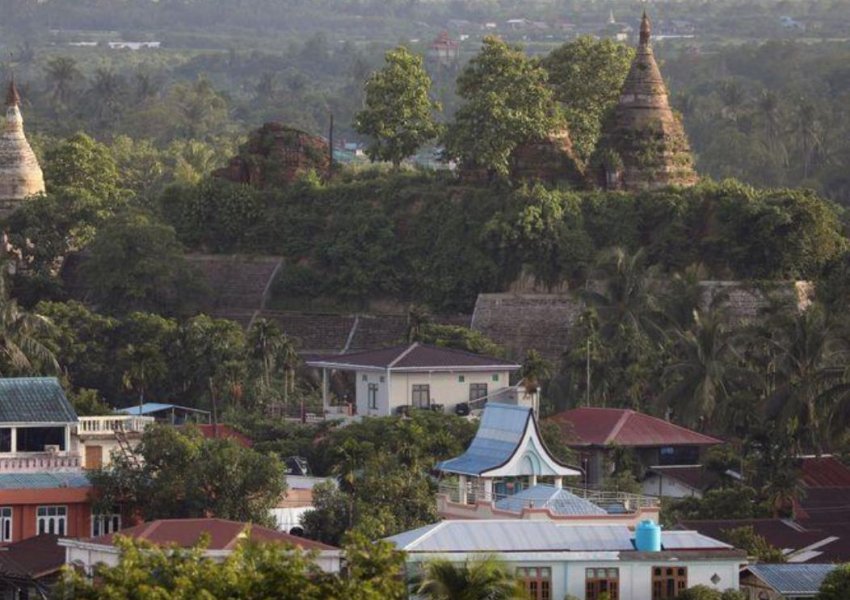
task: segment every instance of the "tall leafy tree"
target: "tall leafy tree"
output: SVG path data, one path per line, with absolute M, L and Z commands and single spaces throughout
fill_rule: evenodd
M 446 154 L 449 158 L 458 159 L 465 168 L 483 169 L 492 174 L 503 176 L 508 174 L 514 149 L 522 143 L 543 138 L 554 131 L 561 123 L 551 89 L 547 86 L 547 73 L 541 66 L 527 58 L 519 46 L 510 45 L 493 36 L 485 38 L 480 52 L 468 64 L 457 79 L 457 92 L 463 101 L 445 135 Z
M 584 160 L 588 159 L 596 145 L 606 113 L 614 107 L 634 56 L 634 49 L 609 39 L 597 39 L 590 36 L 581 36 L 575 40 L 564 44 L 542 59 L 541 63 L 549 74 L 549 83 L 562 106 L 576 154 Z
M 431 80 L 424 67 L 422 57 L 414 54 L 402 46 L 386 53 L 386 65 L 372 75 L 365 84 L 365 107 L 355 118 L 355 127 L 358 132 L 370 136 L 371 142 L 366 150 L 371 160 L 384 160 L 392 162 L 395 167 L 399 166 L 402 160 L 414 154 L 422 144 L 436 137 L 439 130 L 434 118 L 434 112 L 440 110 L 440 105 L 430 97 Z

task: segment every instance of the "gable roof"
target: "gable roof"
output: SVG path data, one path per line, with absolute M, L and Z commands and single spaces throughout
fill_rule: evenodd
M 699 433 L 661 419 L 628 409 L 583 407 L 564 411 L 548 418 L 558 425 L 570 445 L 577 446 L 603 446 L 614 445 L 628 447 L 686 446 L 704 446 L 720 444 L 721 440 Z
M 807 564 L 765 564 L 748 565 L 745 569 L 782 595 L 816 594 L 825 578 L 838 565 L 813 563 Z
M 400 549 L 408 552 L 437 553 L 569 552 L 615 551 L 635 551 L 632 532 L 626 525 L 595 524 L 583 525 L 557 523 L 549 520 L 459 520 L 451 519 L 386 538 Z M 730 550 L 732 546 L 691 531 L 684 532 L 662 532 L 662 550 Z
M 717 482 L 719 478 L 718 475 L 705 469 L 702 465 L 679 465 L 665 466 L 658 465 L 651 467 L 650 471 L 658 476 L 675 480 L 684 485 L 694 490 L 705 491 Z
M 171 404 L 161 403 L 143 403 L 141 406 L 137 405 L 115 410 L 116 413 L 132 415 L 149 415 L 158 412 L 174 409 L 180 411 L 186 411 L 209 415 L 210 411 Z
M 72 423 L 78 420 L 77 416 L 60 385 L 58 379 L 50 377 L 27 377 L 23 378 L 0 378 L 0 422 L 9 423 Z
M 287 543 L 306 550 L 338 550 L 335 547 L 253 524 L 212 518 L 200 519 L 170 519 L 156 520 L 125 529 L 113 534 L 108 534 L 85 540 L 92 544 L 112 545 L 117 535 L 147 541 L 156 545 L 175 545 L 186 548 L 196 545 L 204 534 L 209 536 L 208 550 L 232 550 L 241 539 L 249 539 L 253 541 Z
M 477 433 L 469 446 L 463 455 L 439 463 L 436 468 L 442 472 L 476 476 L 481 476 L 507 464 L 519 450 L 530 425 L 532 439 L 536 439 L 543 450 L 541 458 L 557 475 L 570 476 L 580 475 L 580 472 L 557 461 L 549 454 L 540 438 L 532 409 L 528 407 L 488 402 L 483 412 Z
M 507 370 L 512 371 L 520 369 L 520 365 L 510 361 L 465 351 L 413 342 L 415 343 L 339 355 L 314 356 L 305 361 L 308 366 L 331 368 L 343 370 L 365 370 L 374 369 L 397 371 L 478 371 Z

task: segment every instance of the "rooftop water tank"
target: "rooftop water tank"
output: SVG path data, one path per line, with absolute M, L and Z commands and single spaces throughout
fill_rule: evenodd
M 637 525 L 635 531 L 635 544 L 636 550 L 646 552 L 657 552 L 661 551 L 661 527 L 652 520 L 642 520 Z

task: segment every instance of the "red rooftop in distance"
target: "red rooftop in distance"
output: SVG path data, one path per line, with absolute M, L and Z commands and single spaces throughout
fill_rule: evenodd
M 80 566 L 88 572 L 99 562 L 112 566 L 118 564 L 119 550 L 114 544 L 117 535 L 145 541 L 158 546 L 176 546 L 182 548 L 193 548 L 206 536 L 208 541 L 204 555 L 214 559 L 224 559 L 235 549 L 239 542 L 247 539 L 254 542 L 287 544 L 305 551 L 314 551 L 318 553 L 316 560 L 318 565 L 327 572 L 338 572 L 340 567 L 340 549 L 326 544 L 299 537 L 254 524 L 211 518 L 193 519 L 167 519 L 151 521 L 110 534 L 86 539 L 62 539 L 59 544 L 67 549 L 66 560 L 68 564 Z

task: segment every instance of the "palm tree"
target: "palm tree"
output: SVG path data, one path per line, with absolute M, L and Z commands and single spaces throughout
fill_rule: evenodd
M 51 59 L 47 64 L 46 69 L 47 79 L 51 83 L 53 102 L 62 105 L 66 105 L 73 91 L 73 83 L 82 76 L 74 59 L 69 57 L 58 56 Z
M 536 350 L 530 348 L 527 352 L 521 368 L 520 375 L 528 394 L 535 394 L 538 390 L 540 380 L 549 378 L 552 374 L 552 364 L 547 360 Z
M 494 556 L 488 555 L 461 564 L 439 559 L 428 562 L 424 565 L 422 574 L 413 583 L 415 594 L 429 600 L 507 600 L 528 598 L 528 594 L 521 583 L 514 578 L 505 565 Z
M 420 340 L 424 327 L 430 322 L 431 318 L 427 308 L 420 305 L 413 305 L 408 309 L 407 320 L 407 327 L 406 338 L 408 343 Z
M 59 365 L 53 352 L 43 341 L 52 332 L 53 324 L 49 319 L 41 315 L 22 310 L 14 299 L 10 297 L 6 280 L 7 264 L 6 260 L 0 260 L 0 376 L 16 376 L 39 373 L 47 373 L 54 374 L 59 372 Z
M 247 336 L 247 341 L 249 358 L 260 366 L 260 381 L 265 388 L 271 388 L 273 376 L 281 367 L 280 358 L 284 350 L 285 337 L 277 324 L 267 319 L 258 319 L 251 324 Z
M 841 331 L 820 306 L 815 305 L 802 312 L 789 316 L 781 316 L 776 319 L 778 336 L 769 340 L 775 352 L 774 365 L 776 377 L 775 389 L 768 399 L 768 417 L 798 418 L 803 431 L 807 433 L 810 447 L 818 452 L 822 450 L 830 415 L 850 397 L 850 385 L 845 370 L 848 354 L 848 344 Z
M 115 114 L 121 105 L 121 101 L 124 94 L 125 86 L 124 78 L 109 69 L 101 68 L 96 70 L 89 92 L 95 106 L 100 119 L 109 119 Z
M 719 309 L 706 311 L 694 310 L 693 325 L 690 329 L 673 328 L 671 332 L 674 344 L 674 359 L 664 370 L 663 378 L 669 384 L 659 398 L 665 407 L 672 407 L 675 413 L 690 425 L 700 424 L 704 427 L 732 396 L 734 390 L 753 379 L 749 371 L 739 366 L 741 362 L 734 344 L 734 333 L 727 327 L 725 318 Z
M 792 131 L 798 143 L 803 165 L 802 179 L 807 179 L 810 175 L 815 156 L 820 147 L 822 141 L 821 134 L 821 128 L 816 109 L 809 101 L 801 101 L 797 106 L 793 116 Z

